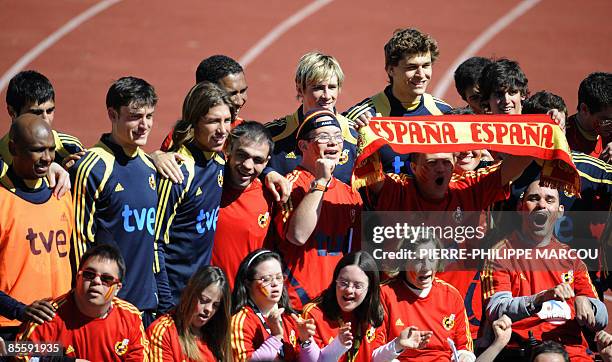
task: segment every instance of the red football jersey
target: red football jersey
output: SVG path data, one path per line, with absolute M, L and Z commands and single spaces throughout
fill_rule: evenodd
M 231 327 L 231 343 L 233 355 L 235 361 L 246 361 L 250 359 L 252 355 L 264 342 L 270 335 L 259 317 L 250 306 L 245 306 L 239 312 L 232 316 Z M 282 323 L 284 332 L 283 345 L 283 355 L 282 360 L 287 361 L 297 361 L 299 356 L 298 341 L 298 331 L 294 320 L 289 314 L 285 313 L 282 317 Z
M 401 361 L 412 361 L 427 362 L 450 361 L 452 353 L 447 338 L 451 338 L 455 344 L 457 350 L 464 350 L 473 351 L 473 343 L 462 297 L 454 287 L 438 278 L 434 278 L 431 290 L 427 296 L 422 298 L 417 296 L 402 279 L 396 278 L 381 286 L 381 302 L 385 310 L 384 325 L 388 335 L 387 342 L 400 335 L 401 331 L 410 326 L 414 326 L 421 330 L 434 332 L 426 348 L 422 349 L 407 349 L 397 358 Z
M 226 185 L 223 190 L 212 255 L 212 265 L 221 267 L 226 273 L 231 289 L 234 285 L 234 279 L 241 261 L 251 252 L 264 246 L 270 223 L 273 201 L 269 194 L 263 190 L 262 182 L 256 178 L 244 191 L 237 191 Z
M 562 283 L 570 283 L 574 289 L 575 295 L 597 298 L 597 293 L 591 281 L 585 265 L 581 260 L 558 258 L 550 254 L 562 249 L 569 250 L 568 246 L 554 239 L 547 246 L 540 248 L 534 248 L 530 245 L 523 243 L 517 233 L 513 233 L 509 238 L 498 243 L 494 248 L 499 250 L 500 256 L 508 249 L 533 249 L 532 257 L 528 258 L 496 259 L 487 261 L 482 276 L 483 293 L 486 304 L 496 292 L 508 291 L 515 297 L 533 295 L 556 286 Z M 545 303 L 540 312 L 523 320 L 512 322 L 512 334 L 521 338 L 513 338 L 507 346 L 518 348 L 518 340 L 527 341 L 529 337 L 527 332 L 532 331 L 536 340 L 554 340 L 564 345 L 572 360 L 577 359 L 587 358 L 586 350 L 588 346 L 580 331 L 580 327 L 575 318 L 574 297 L 564 302 Z M 549 254 L 545 259 L 536 257 L 536 251 L 542 255 Z
M 85 359 L 92 361 L 148 361 L 149 345 L 138 309 L 130 303 L 115 297 L 112 301 L 112 307 L 106 317 L 93 319 L 81 314 L 75 302 L 72 292 L 60 297 L 53 302 L 59 306 L 52 321 L 40 325 L 32 322 L 26 324 L 22 332 L 18 336 L 18 340 L 24 341 L 43 342 L 47 341 L 59 342 L 64 350 L 64 356 Z
M 456 218 L 462 218 L 464 211 L 485 211 L 495 202 L 505 200 L 510 194 L 510 186 L 501 187 L 501 172 L 500 163 L 473 171 L 469 171 L 459 176 L 453 174 L 446 197 L 443 201 L 433 201 L 420 196 L 413 178 L 403 175 L 386 176 L 385 184 L 379 195 L 376 209 L 381 211 L 385 210 L 420 211 L 444 211 L 449 212 L 446 220 L 441 219 L 441 214 L 431 214 L 432 219 L 427 221 L 427 225 L 456 225 Z M 470 330 L 474 339 L 477 335 L 480 321 L 482 317 L 482 305 L 480 275 L 477 264 L 468 260 L 454 265 L 454 270 L 437 273 L 437 277 L 453 285 L 460 293 L 465 302 L 470 323 Z M 461 225 L 484 226 L 483 217 L 471 212 L 470 219 L 461 220 Z M 456 245 L 460 248 L 478 248 L 483 246 L 477 244 L 478 239 L 472 239 Z
M 164 315 L 148 326 L 147 333 L 150 344 L 150 361 L 155 362 L 164 362 L 168 361 L 179 362 L 194 362 L 194 360 L 189 359 L 183 354 L 179 340 L 176 325 L 171 315 Z M 201 361 L 216 361 L 217 359 L 204 341 L 198 339 L 197 344 L 199 348 Z
M 290 199 L 274 217 L 274 221 L 279 239 L 277 247 L 287 268 L 288 279 L 288 289 L 293 307 L 300 308 L 306 303 L 321 293 L 330 283 L 336 264 L 346 252 L 360 249 L 361 228 L 360 230 L 362 202 L 360 195 L 349 186 L 333 177 L 324 195 L 319 220 L 311 236 L 303 246 L 297 246 L 289 242 L 285 237 L 290 219 L 294 210 L 310 189 L 314 176 L 302 167 L 298 168 L 286 176 L 293 183 L 293 187 Z
M 331 319 L 324 315 L 318 304 L 310 303 L 304 307 L 303 316 L 304 319 L 313 318 L 316 324 L 316 334 L 313 336 L 314 340 L 321 349 L 328 345 L 337 337 L 339 329 L 344 322 L 351 322 L 353 336 L 356 336 L 356 322 L 349 316 L 342 316 L 345 318 Z M 355 356 L 349 360 L 348 352 L 343 354 L 339 361 L 348 362 L 360 361 L 367 362 L 371 361 L 372 351 L 386 343 L 386 334 L 383 325 L 376 328 L 370 325 L 363 332 L 359 347 Z

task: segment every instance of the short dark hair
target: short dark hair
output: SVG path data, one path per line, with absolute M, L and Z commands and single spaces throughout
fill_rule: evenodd
M 489 58 L 479 57 L 471 57 L 466 60 L 457 67 L 454 73 L 454 78 L 456 90 L 464 101 L 467 101 L 465 94 L 465 90 L 471 87 L 478 85 L 479 78 L 484 68 L 493 62 Z
M 475 115 L 473 109 L 468 106 L 466 107 L 461 107 L 453 108 L 449 110 L 444 112 L 445 115 Z
M 491 63 L 484 68 L 478 81 L 481 98 L 484 102 L 488 101 L 493 93 L 502 90 L 515 90 L 520 92 L 522 96 L 529 96 L 528 83 L 528 79 L 516 61 L 503 58 Z
M 562 97 L 550 92 L 544 90 L 536 93 L 531 96 L 523 102 L 522 109 L 522 114 L 545 114 L 552 109 L 556 109 L 561 112 L 565 113 L 567 116 L 567 107 Z
M 32 70 L 27 70 L 19 73 L 12 78 L 9 82 L 6 95 L 6 103 L 19 115 L 23 107 L 30 103 L 36 103 L 40 104 L 50 100 L 55 101 L 55 93 L 52 85 L 48 78 L 39 72 Z
M 537 356 L 544 353 L 554 353 L 561 354 L 565 362 L 570 362 L 569 356 L 567 352 L 563 346 L 559 343 L 554 341 L 549 340 L 543 342 L 534 348 L 531 355 L 531 361 L 534 361 Z
M 120 78 L 113 83 L 109 89 L 106 96 L 106 105 L 108 108 L 112 108 L 119 112 L 121 107 L 132 105 L 139 108 L 146 106 L 156 106 L 158 99 L 154 87 L 146 81 L 142 79 L 130 76 Z
M 117 264 L 119 272 L 119 278 L 122 282 L 125 276 L 126 268 L 125 262 L 118 248 L 111 244 L 105 244 L 103 243 L 88 249 L 83 255 L 80 260 L 79 269 L 90 259 L 94 258 L 98 258 L 104 260 L 113 261 Z
M 216 83 L 221 79 L 231 74 L 236 74 L 244 72 L 242 67 L 236 60 L 224 55 L 213 55 L 201 61 L 196 70 L 196 84 L 205 81 Z
M 257 144 L 262 143 L 267 143 L 269 147 L 268 155 L 272 155 L 274 148 L 274 142 L 268 129 L 260 123 L 255 121 L 244 121 L 231 130 L 226 146 L 229 153 L 240 139 L 245 139 Z
M 612 107 L 612 73 L 602 72 L 596 72 L 589 74 L 580 84 L 578 94 L 578 109 L 583 102 L 587 106 L 590 113 L 596 113 L 611 105 Z

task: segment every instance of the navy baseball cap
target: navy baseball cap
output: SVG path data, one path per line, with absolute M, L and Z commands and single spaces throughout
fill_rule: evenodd
M 297 140 L 305 139 L 309 132 L 315 129 L 327 126 L 334 126 L 341 129 L 340 124 L 336 117 L 335 113 L 326 109 L 322 108 L 317 108 L 308 112 L 304 115 L 304 119 L 298 129 L 296 136 Z

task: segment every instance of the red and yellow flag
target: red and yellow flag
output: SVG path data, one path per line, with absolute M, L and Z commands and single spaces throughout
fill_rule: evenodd
M 428 153 L 457 152 L 478 149 L 485 149 L 514 155 L 529 156 L 544 160 L 541 178 L 541 184 L 576 194 L 580 192 L 580 178 L 571 158 L 569 146 L 562 130 L 546 115 L 457 115 L 373 118 L 369 126 L 361 129 L 358 145 L 358 153 L 353 172 L 353 188 L 359 188 L 382 178 L 382 167 L 376 151 L 384 145 L 389 145 L 396 153 Z

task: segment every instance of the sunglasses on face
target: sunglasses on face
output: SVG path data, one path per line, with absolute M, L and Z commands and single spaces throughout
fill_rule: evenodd
M 88 281 L 92 281 L 97 277 L 99 277 L 102 284 L 108 287 L 111 287 L 112 285 L 120 283 L 120 280 L 111 275 L 107 274 L 102 274 L 89 270 L 82 270 L 77 273 L 83 278 L 83 279 Z

